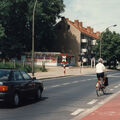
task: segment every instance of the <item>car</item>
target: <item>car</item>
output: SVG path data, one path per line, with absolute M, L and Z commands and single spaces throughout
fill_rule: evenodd
M 27 98 L 25 99 L 31 98 L 40 99 L 42 95 L 43 90 L 44 88 L 43 89 L 43 84 L 40 80 L 36 80 L 36 78 L 34 77 L 32 78 L 29 74 L 24 71 L 13 69 L 0 69 L 0 101 L 3 101 L 9 103 L 14 106 L 19 106 L 21 102 L 22 99 Z

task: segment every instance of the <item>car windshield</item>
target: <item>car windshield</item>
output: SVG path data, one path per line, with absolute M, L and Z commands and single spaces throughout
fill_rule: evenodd
M 0 81 L 8 81 L 9 76 L 10 72 L 11 71 L 5 70 L 0 70 Z

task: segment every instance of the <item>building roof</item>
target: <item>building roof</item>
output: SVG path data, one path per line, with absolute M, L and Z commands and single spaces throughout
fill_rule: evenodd
M 87 28 L 83 27 L 83 23 L 81 22 L 78 21 L 80 20 L 74 20 L 74 22 L 71 21 L 67 18 L 65 18 L 67 22 L 71 24 L 72 25 L 81 32 L 96 39 L 99 39 L 100 35 L 100 32 L 96 32 L 96 33 L 92 30 L 94 29 L 89 26 Z

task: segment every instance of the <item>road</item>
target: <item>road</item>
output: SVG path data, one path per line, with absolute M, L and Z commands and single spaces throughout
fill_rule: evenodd
M 24 102 L 20 107 L 16 108 L 10 108 L 5 106 L 1 104 L 0 107 L 0 120 L 74 120 L 75 117 L 88 109 L 89 109 L 97 105 L 101 102 L 102 102 L 107 98 L 115 93 L 120 90 L 120 83 L 119 79 L 120 77 L 120 73 L 118 72 L 110 72 L 112 73 L 108 73 L 109 81 L 109 86 L 108 93 L 109 94 L 98 97 L 96 95 L 95 89 L 96 79 L 96 75 L 94 74 L 80 76 L 60 77 L 62 78 L 47 79 L 43 80 L 43 83 L 45 87 L 42 99 L 39 101 L 32 100 L 28 101 L 24 101 Z

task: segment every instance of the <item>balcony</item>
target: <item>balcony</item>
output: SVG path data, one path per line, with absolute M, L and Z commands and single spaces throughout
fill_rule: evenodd
M 91 45 L 96 45 L 96 40 L 92 40 L 91 43 Z
M 89 41 L 86 39 L 82 39 L 81 43 L 82 42 L 83 43 L 87 43 Z
M 82 48 L 82 53 L 88 52 L 87 51 L 87 49 L 85 47 L 83 50 Z

